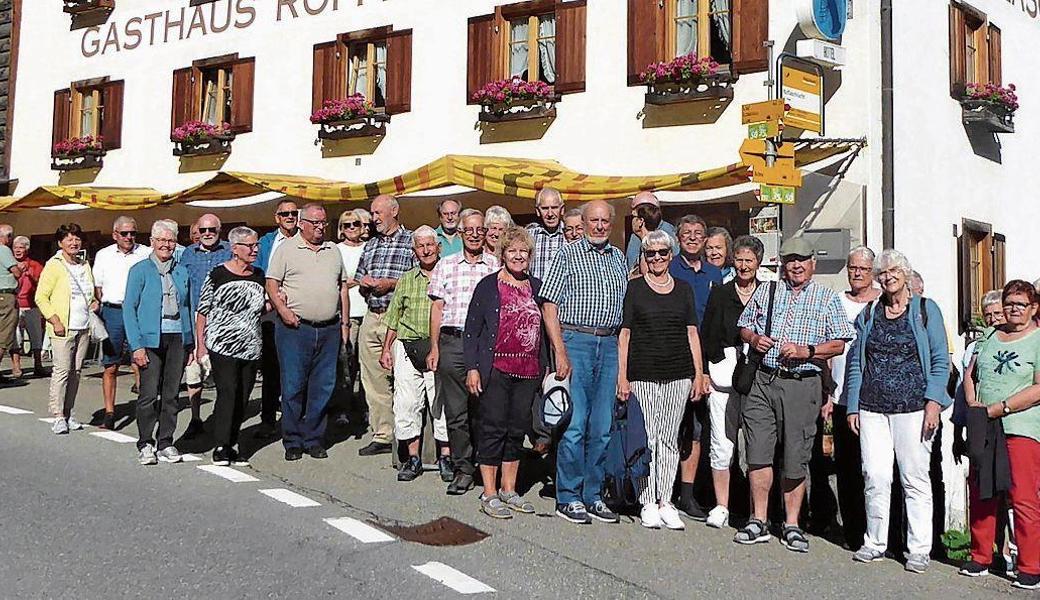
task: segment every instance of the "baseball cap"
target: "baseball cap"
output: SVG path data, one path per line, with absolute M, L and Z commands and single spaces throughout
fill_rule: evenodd
M 660 201 L 653 193 L 645 192 L 641 192 L 633 197 L 631 203 L 631 208 L 635 208 L 640 205 L 649 204 L 656 206 L 660 206 Z
M 555 370 L 544 377 L 542 387 L 541 413 L 543 422 L 555 431 L 560 431 L 566 428 L 570 421 L 572 412 L 572 408 L 570 392 L 570 379 L 558 380 Z
M 780 257 L 792 256 L 811 257 L 815 257 L 815 250 L 812 244 L 802 236 L 795 236 L 784 241 L 779 252 Z

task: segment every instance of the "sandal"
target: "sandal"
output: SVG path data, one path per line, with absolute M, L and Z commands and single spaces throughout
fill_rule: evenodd
M 767 527 L 765 523 L 756 519 L 751 519 L 734 535 L 734 541 L 741 544 L 750 545 L 761 543 L 767 543 L 770 539 L 770 535 Z
M 803 531 L 797 525 L 784 525 L 781 538 L 783 545 L 789 550 L 802 553 L 807 553 L 809 549 L 809 542 Z
M 532 514 L 536 512 L 534 505 L 515 492 L 500 492 L 499 497 L 505 504 L 508 508 L 520 513 Z

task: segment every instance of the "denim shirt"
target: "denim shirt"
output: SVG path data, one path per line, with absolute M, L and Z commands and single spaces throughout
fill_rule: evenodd
M 924 302 L 928 317 L 927 328 L 921 310 L 921 296 L 911 296 L 908 308 L 918 355 L 926 379 L 925 399 L 934 401 L 944 408 L 953 403 L 946 390 L 950 369 L 949 350 L 942 313 L 935 302 L 926 298 Z M 857 334 L 848 355 L 845 384 L 848 394 L 847 414 L 858 414 L 863 381 L 864 366 L 866 359 L 866 343 L 876 318 L 884 318 L 884 305 L 879 301 L 874 301 L 856 318 L 855 325 Z

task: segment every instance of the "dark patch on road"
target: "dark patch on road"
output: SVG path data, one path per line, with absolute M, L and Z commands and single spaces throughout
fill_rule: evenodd
M 433 521 L 415 526 L 389 525 L 372 522 L 372 524 L 382 528 L 407 541 L 434 546 L 458 546 L 472 544 L 487 538 L 491 535 L 449 517 L 443 516 Z

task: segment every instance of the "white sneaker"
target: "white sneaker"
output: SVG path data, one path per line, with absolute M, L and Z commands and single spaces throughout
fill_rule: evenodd
M 70 416 L 67 420 L 67 426 L 70 431 L 81 430 L 83 429 L 83 425 L 79 421 L 75 419 L 75 417 L 70 415 Z
M 659 509 L 659 516 L 665 527 L 674 530 L 685 530 L 685 525 L 681 518 L 680 518 L 678 510 L 670 503 L 665 502 Z
M 706 525 L 713 528 L 722 528 L 727 525 L 728 521 L 729 512 L 727 508 L 723 506 L 715 506 L 709 513 L 706 520 Z
M 157 457 L 159 461 L 167 463 L 176 463 L 181 462 L 182 456 L 175 446 L 171 445 L 157 452 Z
M 664 525 L 661 518 L 658 505 L 655 503 L 649 503 L 644 505 L 640 513 L 641 519 L 641 523 L 644 527 L 649 528 L 658 529 Z
M 52 424 L 52 433 L 60 435 L 69 433 L 69 428 L 68 424 L 64 418 L 60 417 L 57 417 Z
M 153 465 L 157 464 L 157 459 L 155 449 L 151 444 L 146 444 L 139 452 L 139 464 L 144 465 Z

